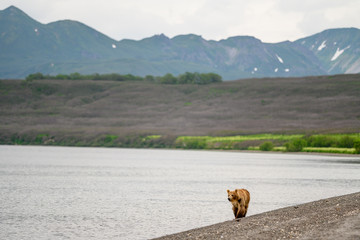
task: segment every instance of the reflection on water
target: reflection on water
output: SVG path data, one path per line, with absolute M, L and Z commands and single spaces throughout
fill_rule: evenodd
M 315 155 L 265 154 L 227 152 L 127 149 L 0 146 L 0 239 L 105 239 L 109 238 L 124 239 L 145 239 L 164 235 L 228 220 L 233 218 L 231 207 L 227 200 L 226 190 L 244 187 L 250 191 L 251 197 L 248 216 L 278 208 L 344 194 L 360 191 L 360 166 L 358 157 L 331 157 Z

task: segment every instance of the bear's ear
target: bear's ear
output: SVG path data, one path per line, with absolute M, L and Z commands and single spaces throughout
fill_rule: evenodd
M 231 190 L 227 190 L 227 193 L 231 192 L 229 191 Z

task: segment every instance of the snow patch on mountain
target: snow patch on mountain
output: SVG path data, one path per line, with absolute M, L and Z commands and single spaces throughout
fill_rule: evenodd
M 112 48 L 114 48 L 115 50 L 116 46 L 115 44 L 114 44 L 112 44 Z
M 320 46 L 319 46 L 317 50 L 320 51 L 324 48 L 326 47 L 326 40 L 322 42 Z
M 283 59 L 281 57 L 276 54 L 276 56 L 278 59 L 280 63 L 284 63 Z
M 335 61 L 344 51 L 350 48 L 350 46 L 348 46 L 345 48 L 340 50 L 340 48 L 337 48 L 336 52 L 335 53 L 331 59 L 331 61 Z

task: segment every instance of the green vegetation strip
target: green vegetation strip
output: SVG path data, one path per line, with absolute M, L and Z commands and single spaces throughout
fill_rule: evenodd
M 301 152 L 316 152 L 339 153 L 353 154 L 360 153 L 360 133 L 353 133 L 351 134 L 316 134 L 307 136 L 303 134 L 292 134 L 288 135 L 276 134 L 263 134 L 235 136 L 214 137 L 210 136 L 182 136 L 177 138 L 175 144 L 177 148 L 194 149 L 228 149 L 274 151 Z
M 157 76 L 147 75 L 144 77 L 139 76 L 135 76 L 131 74 L 124 75 L 115 73 L 107 74 L 99 74 L 97 73 L 89 75 L 83 75 L 79 73 L 63 74 L 59 74 L 55 76 L 49 75 L 45 75 L 39 72 L 37 73 L 30 74 L 26 77 L 26 81 L 41 80 L 47 79 L 48 80 L 95 80 L 100 81 L 104 80 L 111 81 L 143 81 L 154 82 L 162 84 L 196 84 L 201 85 L 222 82 L 222 77 L 215 73 L 200 73 L 196 72 L 192 73 L 190 72 L 186 72 L 177 76 L 173 76 L 173 75 L 169 73 L 162 76 Z
M 303 137 L 305 135 L 299 134 L 293 135 L 289 135 L 269 134 L 255 134 L 257 135 L 227 136 L 221 137 L 201 136 L 184 136 L 178 137 L 178 140 L 182 141 L 195 140 L 203 140 L 207 142 L 239 142 L 253 140 L 291 140 Z
M 331 153 L 335 153 L 350 154 L 354 154 L 356 153 L 356 149 L 354 148 L 336 148 L 328 147 L 330 148 L 318 147 L 306 147 L 304 148 L 303 148 L 302 152 L 314 152 Z
M 35 134 L 23 135 L 15 134 L 9 137 L 4 136 L 0 137 L 0 144 L 38 145 L 80 146 L 124 147 L 129 148 L 167 148 L 200 149 L 245 150 L 270 151 L 297 152 L 316 152 L 331 153 L 354 154 L 360 154 L 360 133 L 344 134 L 317 134 L 313 135 L 295 134 L 262 134 L 229 136 L 179 136 L 179 137 L 160 135 L 137 135 L 121 136 L 109 134 L 105 134 L 94 136 L 89 136 L 85 138 L 78 136 L 73 136 L 63 137 L 46 133 L 33 133 Z

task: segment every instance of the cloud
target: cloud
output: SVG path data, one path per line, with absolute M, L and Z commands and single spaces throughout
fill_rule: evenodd
M 360 0 L 347 0 L 346 2 L 342 1 L 334 0 L 319 0 L 315 1 L 311 0 L 296 1 L 280 0 L 279 3 L 279 7 L 282 12 L 295 13 L 301 16 L 301 20 L 297 22 L 296 27 L 301 33 L 305 36 L 316 33 L 329 28 L 354 27 L 360 27 L 359 15 L 360 7 Z
M 80 21 L 117 40 L 125 38 L 140 39 L 156 34 L 163 33 L 170 37 L 181 34 L 195 33 L 207 39 L 217 40 L 239 35 L 249 35 L 254 36 L 266 42 L 277 42 L 287 40 L 293 40 L 316 33 L 328 28 L 345 27 L 360 27 L 360 23 L 358 19 L 358 12 L 360 12 L 360 0 L 354 0 L 341 1 L 335 0 L 271 0 L 254 0 L 250 1 L 244 0 L 199 0 L 195 1 L 191 0 L 176 1 L 172 0 L 139 0 L 135 1 L 131 0 L 91 0 L 34 0 L 30 1 L 16 0 L 1 0 L 0 5 L 1 10 L 13 4 L 20 8 L 35 19 L 43 23 L 47 23 L 64 19 L 68 19 Z

